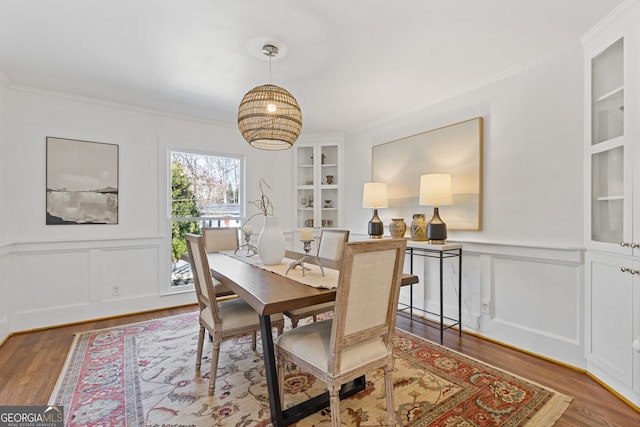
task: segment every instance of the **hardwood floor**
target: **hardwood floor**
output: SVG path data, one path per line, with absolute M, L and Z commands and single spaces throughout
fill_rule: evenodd
M 586 374 L 467 334 L 459 338 L 457 331 L 449 330 L 445 332 L 445 346 L 541 384 L 573 397 L 573 401 L 555 426 L 559 427 L 574 426 L 608 426 L 623 427 L 640 425 L 640 413 L 601 386 Z M 0 347 L 0 405 L 43 405 L 47 403 L 72 342 L 74 333 L 131 323 L 194 311 L 196 305 L 157 311 L 14 335 Z M 439 331 L 400 317 L 397 326 L 412 333 L 435 341 L 439 341 Z

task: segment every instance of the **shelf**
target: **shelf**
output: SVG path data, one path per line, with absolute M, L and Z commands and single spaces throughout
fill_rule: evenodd
M 322 142 L 298 144 L 294 147 L 294 193 L 295 203 L 293 212 L 295 220 L 294 224 L 298 228 L 309 228 L 309 224 L 316 224 L 315 229 L 337 227 L 341 226 L 341 214 L 343 210 L 342 200 L 342 143 Z M 313 206 L 308 206 L 308 201 L 313 201 Z M 299 245 L 294 241 L 294 247 Z
M 604 196 L 596 197 L 595 196 L 594 201 L 609 201 L 624 200 L 624 196 L 622 195 L 617 195 L 615 196 Z
M 625 139 L 623 135 L 617 136 L 610 139 L 595 143 L 590 146 L 590 154 L 593 155 L 597 154 L 614 149 L 620 147 L 624 147 Z
M 621 86 L 617 88 L 595 99 L 594 104 L 609 100 L 609 98 L 614 98 L 616 95 L 621 94 L 624 90 L 624 86 Z

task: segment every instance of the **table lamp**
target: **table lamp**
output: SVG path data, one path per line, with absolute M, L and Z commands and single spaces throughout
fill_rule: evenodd
M 427 225 L 426 238 L 433 244 L 444 244 L 447 237 L 447 232 L 446 225 L 439 216 L 439 205 L 449 205 L 453 204 L 451 174 L 428 174 L 421 176 L 420 183 L 419 205 L 433 205 L 434 209 L 433 216 Z
M 382 220 L 378 217 L 377 208 L 388 208 L 387 183 L 372 182 L 364 184 L 362 207 L 367 208 L 374 208 L 374 213 L 372 218 L 368 224 L 368 233 L 372 239 L 381 239 L 384 232 L 384 226 Z

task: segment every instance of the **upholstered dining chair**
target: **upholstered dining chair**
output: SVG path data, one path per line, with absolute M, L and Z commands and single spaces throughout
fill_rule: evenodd
M 239 227 L 202 227 L 201 232 L 205 242 L 206 252 L 217 252 L 229 250 L 236 250 L 239 246 Z
M 239 227 L 202 227 L 201 232 L 204 239 L 206 251 L 207 253 L 214 252 L 218 252 L 228 250 L 236 250 L 239 246 Z M 214 279 L 213 281 L 215 293 L 217 298 L 233 295 L 234 293 L 223 284 Z
M 235 336 L 248 334 L 252 334 L 252 350 L 256 351 L 256 334 L 260 329 L 258 314 L 242 299 L 238 298 L 222 301 L 217 301 L 203 236 L 192 234 L 186 234 L 185 236 L 194 278 L 196 293 L 199 305 L 199 321 L 200 325 L 197 350 L 196 369 L 200 371 L 204 341 L 205 329 L 211 334 L 213 346 L 211 360 L 211 367 L 208 391 L 209 395 L 213 395 L 215 387 L 220 348 L 220 344 L 224 339 Z M 272 325 L 277 328 L 278 336 L 282 333 L 284 326 L 284 317 L 280 314 L 271 316 Z
M 393 360 L 392 346 L 406 244 L 405 239 L 386 239 L 347 243 L 340 272 L 333 319 L 303 325 L 285 332 L 277 338 L 276 345 L 279 385 L 280 392 L 283 397 L 286 362 L 292 362 L 304 370 L 313 374 L 326 383 L 330 398 L 331 419 L 334 427 L 340 426 L 340 407 L 339 392 L 342 385 L 381 367 L 384 371 L 388 425 L 395 425 L 392 376 Z
M 345 243 L 349 240 L 349 230 L 323 229 L 320 238 L 318 246 L 317 256 L 322 259 L 326 259 L 336 261 L 338 265 L 341 262 Z M 309 317 L 313 317 L 313 322 L 317 321 L 317 315 L 328 312 L 333 310 L 334 302 L 328 302 L 311 306 L 288 311 L 284 313 L 291 321 L 293 328 L 297 327 L 300 320 Z

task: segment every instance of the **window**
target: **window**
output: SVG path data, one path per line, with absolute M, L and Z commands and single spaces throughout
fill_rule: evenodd
M 237 157 L 210 155 L 195 153 L 172 151 L 171 156 L 171 218 L 172 240 L 171 248 L 172 262 L 171 287 L 193 284 L 189 264 L 181 259 L 187 251 L 184 233 L 200 234 L 201 227 L 218 227 L 239 226 L 241 218 L 240 198 L 241 180 L 241 159 Z

